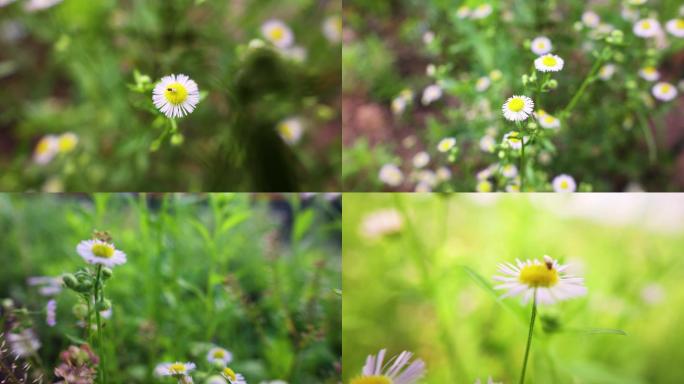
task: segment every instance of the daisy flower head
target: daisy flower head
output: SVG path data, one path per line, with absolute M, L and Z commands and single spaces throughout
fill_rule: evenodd
M 484 193 L 488 193 L 493 191 L 493 184 L 489 181 L 485 179 L 486 180 L 479 180 L 476 186 L 476 191 L 479 192 Z
M 469 7 L 466 5 L 462 5 L 456 9 L 456 16 L 460 19 L 464 19 L 470 16 L 471 11 Z
M 221 365 L 225 366 L 231 362 L 233 358 L 233 356 L 231 352 L 223 348 L 219 347 L 213 347 L 208 351 L 207 356 L 207 361 L 212 364 L 217 363 L 221 363 Z
M 496 140 L 493 136 L 489 135 L 485 135 L 480 139 L 479 144 L 480 149 L 484 152 L 491 153 L 493 153 L 495 149 L 496 145 Z
M 655 37 L 661 32 L 659 20 L 648 18 L 650 19 L 643 19 L 639 20 L 634 24 L 633 29 L 634 34 L 639 37 L 646 38 Z
M 276 129 L 278 133 L 284 141 L 288 144 L 293 145 L 299 142 L 303 134 L 304 129 L 302 120 L 298 117 L 291 117 L 282 121 L 277 125 Z
M 247 382 L 242 374 L 234 372 L 231 368 L 227 367 L 226 367 L 221 371 L 221 375 L 226 379 L 227 379 L 230 384 L 247 384 Z
M 68 153 L 74 150 L 78 143 L 79 139 L 77 135 L 71 132 L 66 132 L 59 136 L 58 141 L 58 149 L 60 153 Z
M 452 178 L 452 173 L 450 169 L 446 167 L 442 166 L 442 167 L 438 168 L 435 173 L 437 181 L 439 182 L 443 182 L 448 180 Z
M 422 104 L 426 106 L 438 100 L 442 97 L 442 89 L 439 85 L 433 84 L 425 88 L 422 97 Z
M 452 137 L 446 137 L 448 138 L 444 138 L 438 143 L 437 148 L 439 152 L 445 153 L 451 150 L 456 144 L 456 139 Z
M 545 110 L 540 110 L 536 116 L 539 123 L 541 127 L 548 129 L 556 129 L 560 128 L 560 120 L 544 111 Z
M 515 178 L 518 174 L 518 170 L 516 166 L 512 164 L 507 164 L 502 167 L 501 170 L 502 175 L 507 178 Z
M 476 91 L 481 92 L 483 92 L 487 90 L 491 84 L 491 80 L 488 76 L 484 76 L 477 79 L 475 86 Z
M 503 140 L 503 142 L 507 144 L 511 149 L 518 150 L 522 149 L 522 140 L 526 140 L 524 141 L 527 142 L 527 137 L 521 138 L 520 134 L 516 131 L 512 131 L 504 135 Z
M 59 151 L 59 138 L 54 135 L 46 135 L 40 139 L 35 148 L 33 156 L 33 160 L 36 164 L 43 165 L 48 163 L 56 156 Z
M 25 9 L 30 12 L 38 11 L 50 8 L 62 2 L 64 0 L 29 0 L 25 5 Z
M 294 42 L 294 35 L 291 29 L 282 20 L 272 19 L 263 23 L 261 27 L 261 32 L 263 36 L 275 46 L 282 49 L 290 47 Z
M 566 174 L 562 174 L 557 176 L 553 179 L 552 184 L 554 191 L 559 193 L 568 192 L 575 192 L 576 188 L 576 183 L 573 177 Z
M 392 111 L 395 115 L 400 115 L 404 112 L 406 108 L 409 103 L 409 100 L 400 96 L 393 98 L 391 105 L 391 109 Z
M 472 11 L 471 16 L 472 19 L 483 19 L 490 15 L 493 11 L 493 8 L 491 4 L 486 3 L 478 6 Z
M 361 375 L 351 380 L 350 384 L 414 384 L 425 375 L 425 363 L 419 359 L 410 362 L 413 355 L 411 352 L 405 351 L 397 356 L 390 359 L 384 365 L 383 362 L 386 352 L 385 348 L 376 355 L 369 355 L 363 368 Z
M 99 239 L 83 240 L 76 246 L 77 253 L 87 262 L 91 264 L 101 265 L 109 268 L 126 263 L 127 259 L 125 253 L 116 249 L 112 243 Z
M 529 97 L 520 95 L 515 95 L 507 99 L 507 100 L 502 107 L 502 111 L 505 118 L 510 121 L 521 121 L 526 120 L 533 111 L 534 107 L 534 102 Z
M 665 26 L 665 29 L 671 34 L 676 37 L 683 38 L 684 38 L 684 19 L 680 18 L 676 18 L 668 21 Z
M 582 23 L 586 26 L 590 28 L 595 28 L 599 26 L 601 20 L 599 16 L 599 15 L 592 11 L 587 11 L 582 14 L 581 19 Z
M 184 363 L 180 362 L 175 362 L 173 363 L 163 363 L 159 365 L 155 368 L 155 374 L 159 376 L 163 376 L 184 377 L 188 376 L 188 373 L 196 368 L 195 364 L 191 362 Z
M 173 74 L 168 76 L 164 76 L 156 85 L 154 89 L 152 98 L 155 106 L 169 118 L 178 118 L 190 114 L 195 108 L 200 100 L 198 85 L 186 75 L 182 74 L 177 75 Z
M 538 71 L 545 72 L 557 72 L 563 69 L 564 64 L 564 60 L 556 55 L 550 54 L 546 54 L 539 57 L 534 61 L 535 67 Z
M 601 80 L 608 80 L 612 78 L 616 71 L 616 66 L 613 64 L 607 64 L 602 66 L 599 70 L 598 75 Z
M 585 295 L 587 291 L 583 278 L 567 274 L 568 265 L 560 265 L 557 260 L 545 255 L 542 260 L 527 260 L 523 262 L 517 259 L 515 263 L 503 263 L 498 266 L 499 271 L 502 275 L 493 276 L 495 280 L 501 283 L 493 288 L 506 291 L 500 298 L 522 296 L 522 301 L 524 305 L 532 299 L 541 304 L 553 304 L 557 302 Z
M 658 71 L 655 67 L 651 66 L 647 66 L 642 68 L 639 70 L 639 76 L 648 81 L 657 81 L 660 77 L 660 75 Z
M 419 169 L 424 167 L 429 164 L 430 158 L 430 157 L 428 153 L 424 151 L 423 151 L 416 153 L 413 158 L 412 161 L 414 167 Z
M 542 36 L 538 36 L 531 41 L 530 47 L 533 53 L 537 55 L 544 55 L 552 51 L 552 45 L 551 41 L 548 37 Z
M 379 173 L 379 177 L 380 181 L 381 181 L 389 186 L 394 187 L 401 185 L 404 179 L 404 176 L 401 170 L 396 165 L 392 164 L 386 164 L 381 167 Z
M 677 90 L 675 86 L 667 82 L 658 82 L 653 86 L 652 91 L 653 96 L 657 99 L 661 101 L 670 101 L 674 99 L 677 95 Z
M 422 36 L 423 43 L 427 45 L 431 44 L 434 41 L 435 37 L 435 36 L 434 32 L 430 31 L 426 31 Z
M 323 32 L 326 38 L 332 43 L 337 43 L 341 42 L 342 38 L 343 25 L 341 17 L 338 15 L 331 15 L 326 18 L 323 23 Z

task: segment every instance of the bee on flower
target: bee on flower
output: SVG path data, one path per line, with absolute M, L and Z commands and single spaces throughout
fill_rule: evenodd
M 636 22 L 633 27 L 633 31 L 636 36 L 644 38 L 649 38 L 654 37 L 661 33 L 661 29 L 660 24 L 657 19 L 642 19 Z
M 272 19 L 262 23 L 261 30 L 262 36 L 276 47 L 282 49 L 290 47 L 294 44 L 294 35 L 289 26 L 282 21 L 277 19 Z
M 186 75 L 182 74 L 177 75 L 173 74 L 168 76 L 164 76 L 155 86 L 152 97 L 154 105 L 169 118 L 180 118 L 193 112 L 200 100 L 199 90 L 197 84 Z
M 553 179 L 552 184 L 554 191 L 560 193 L 566 192 L 567 193 L 575 192 L 576 188 L 576 183 L 573 177 L 566 174 L 562 174 L 557 176 Z
M 527 119 L 533 111 L 534 107 L 534 102 L 529 97 L 525 96 L 514 95 L 505 102 L 502 107 L 502 111 L 505 118 L 510 121 L 523 121 Z
M 456 144 L 456 139 L 452 137 L 446 137 L 448 138 L 444 138 L 438 143 L 437 148 L 439 152 L 445 153 L 451 150 Z
M 414 384 L 425 375 L 425 364 L 422 360 L 418 359 L 411 362 L 413 354 L 407 351 L 402 352 L 397 356 L 390 359 L 385 363 L 383 362 L 386 352 L 385 348 L 376 355 L 369 355 L 363 368 L 361 375 L 351 380 L 350 384 L 373 384 L 380 383 L 403 384 Z
M 669 20 L 665 25 L 665 29 L 672 35 L 679 38 L 684 38 L 684 19 L 680 18 L 676 18 L 676 19 Z
M 551 41 L 548 37 L 544 36 L 538 36 L 531 41 L 530 47 L 533 53 L 539 56 L 547 54 L 551 52 L 553 47 Z
M 644 80 L 649 81 L 657 81 L 660 77 L 660 75 L 658 71 L 655 67 L 651 66 L 647 66 L 642 68 L 639 70 L 639 76 L 643 78 Z
M 658 82 L 653 86 L 652 91 L 653 96 L 657 99 L 661 101 L 670 101 L 674 99 L 677 95 L 677 90 L 675 86 L 667 82 Z
M 297 144 L 300 140 L 303 134 L 304 129 L 304 125 L 301 118 L 297 117 L 291 117 L 284 120 L 277 124 L 276 129 L 278 133 L 281 137 L 287 144 L 292 145 Z
M 563 69 L 564 64 L 564 60 L 557 55 L 549 54 L 544 55 L 539 57 L 534 61 L 535 68 L 539 71 L 544 72 L 557 72 Z

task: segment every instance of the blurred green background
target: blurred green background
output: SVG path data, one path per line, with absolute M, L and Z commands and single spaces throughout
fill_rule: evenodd
M 280 379 L 292 383 L 338 383 L 341 348 L 341 299 L 337 291 L 341 283 L 339 206 L 319 195 L 302 199 L 297 195 L 263 196 L 244 194 L 179 195 L 14 195 L 0 194 L 0 230 L 3 234 L 0 251 L 0 298 L 11 298 L 18 304 L 36 312 L 35 328 L 43 346 L 39 351 L 47 377 L 51 379 L 58 353 L 83 335 L 71 311 L 77 294 L 64 290 L 56 299 L 58 303 L 57 327 L 51 329 L 45 325 L 44 309 L 47 298 L 39 296 L 36 288 L 27 286 L 27 277 L 41 275 L 58 276 L 85 265 L 74 249 L 79 241 L 90 238 L 92 229 L 109 230 L 116 246 L 128 255 L 128 263 L 114 268 L 114 276 L 107 282 L 106 292 L 113 304 L 113 315 L 104 327 L 109 376 L 112 383 L 151 383 L 154 368 L 159 362 L 194 361 L 200 369 L 206 368 L 207 343 L 213 343 L 234 352 L 234 361 L 231 366 L 251 383 Z
M 341 0 L 249 0 L 233 1 L 211 0 L 65 0 L 50 8 L 34 12 L 25 10 L 29 0 L 20 0 L 0 7 L 0 156 L 0 190 L 101 191 L 318 191 L 339 189 L 340 162 L 339 96 L 341 80 L 341 44 L 328 38 L 323 26 L 328 17 L 340 17 Z M 194 112 L 178 121 L 184 141 L 173 145 L 167 139 L 155 153 L 149 149 L 167 122 L 151 104 L 151 92 L 137 93 L 130 89 L 136 69 L 155 83 L 164 75 L 184 73 L 197 82 L 203 98 Z M 40 136 L 73 132 L 80 137 L 75 151 L 61 155 L 43 167 L 30 160 Z M 250 41 L 263 38 L 260 27 L 270 19 L 280 19 L 294 32 L 293 50 L 284 53 L 270 47 L 247 49 Z M 289 146 L 277 135 L 276 124 L 295 115 L 304 121 L 304 133 L 299 143 Z
M 681 325 L 684 318 L 684 260 L 681 256 L 684 240 L 684 197 L 652 194 L 559 196 L 542 194 L 505 196 L 414 194 L 345 194 L 343 225 L 343 353 L 345 382 L 359 373 L 366 356 L 386 347 L 392 355 L 408 349 L 427 362 L 428 374 L 425 383 L 470 383 L 490 375 L 498 382 L 515 383 L 519 377 L 528 328 L 531 306 L 522 306 L 517 299 L 497 300 L 499 293 L 491 291 L 492 276 L 497 273 L 497 263 L 550 255 L 572 265 L 576 273 L 585 277 L 589 296 L 541 308 L 526 383 L 664 384 L 679 383 L 684 375 Z M 391 210 L 387 220 L 372 220 L 374 212 Z M 599 332 L 596 328 L 625 330 L 627 336 Z M 396 226 L 397 213 L 404 223 Z

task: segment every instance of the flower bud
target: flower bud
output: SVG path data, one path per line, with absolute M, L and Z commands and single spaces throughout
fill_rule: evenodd
M 99 301 L 96 303 L 96 309 L 98 312 L 105 311 L 111 308 L 111 303 L 108 299 L 104 299 Z
M 547 82 L 548 89 L 556 89 L 558 87 L 558 83 L 557 80 L 553 79 L 552 79 Z
M 175 146 L 181 145 L 184 141 L 184 137 L 183 135 L 179 133 L 176 133 L 171 136 L 171 144 Z
M 63 281 L 66 286 L 67 287 L 73 289 L 77 289 L 79 283 L 75 276 L 72 274 L 67 274 L 63 276 Z
M 76 318 L 81 319 L 85 318 L 88 314 L 88 309 L 86 305 L 82 303 L 78 303 L 72 307 L 72 312 Z
M 103 279 L 107 280 L 107 279 L 111 278 L 111 277 L 113 273 L 112 269 L 105 267 L 103 267 L 101 271 Z

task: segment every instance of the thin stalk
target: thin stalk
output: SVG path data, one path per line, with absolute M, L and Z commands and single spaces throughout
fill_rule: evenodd
M 604 61 L 604 55 L 602 52 L 592 67 L 589 73 L 582 83 L 579 89 L 573 96 L 571 100 L 566 107 L 562 110 L 562 116 L 565 117 L 572 111 L 579 100 L 585 91 L 587 87 L 596 74 L 599 70 Z
M 519 384 L 524 384 L 525 377 L 529 354 L 530 349 L 532 340 L 534 326 L 536 317 L 537 307 L 537 293 L 536 287 L 533 296 L 533 304 L 531 317 L 529 330 L 526 348 L 523 363 L 522 370 L 519 382 Z
M 653 164 L 657 161 L 657 148 L 654 136 L 647 119 L 643 115 L 641 112 L 637 112 L 637 116 L 639 121 L 639 124 L 642 128 L 648 148 L 649 158 L 650 163 Z
M 521 183 L 520 188 L 520 192 L 524 192 L 525 184 L 525 177 L 526 173 L 525 164 L 525 144 L 524 135 L 521 135 L 521 150 L 520 167 Z
M 98 349 L 100 356 L 100 379 L 101 383 L 105 384 L 107 383 L 106 368 L 106 359 L 105 355 L 103 337 L 101 316 L 100 312 L 97 307 L 98 299 L 99 296 L 99 301 L 103 301 L 103 290 L 101 285 L 102 281 L 102 265 L 98 265 L 97 269 L 97 273 L 95 286 L 94 290 L 95 300 L 95 312 L 97 327 Z

